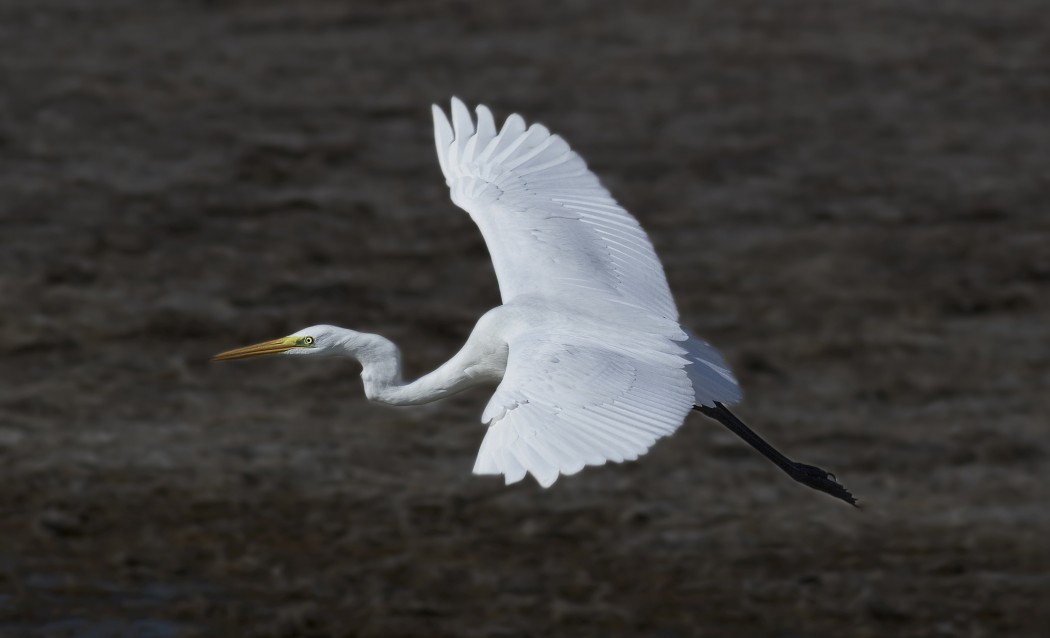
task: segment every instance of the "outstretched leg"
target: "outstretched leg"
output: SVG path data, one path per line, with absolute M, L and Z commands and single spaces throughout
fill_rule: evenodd
M 844 487 L 836 481 L 834 475 L 817 467 L 794 462 L 787 458 L 736 417 L 729 409 L 719 402 L 715 402 L 715 407 L 701 406 L 693 406 L 701 413 L 720 422 L 731 431 L 765 456 L 795 480 L 814 489 L 821 491 L 843 500 L 857 507 L 856 498 Z

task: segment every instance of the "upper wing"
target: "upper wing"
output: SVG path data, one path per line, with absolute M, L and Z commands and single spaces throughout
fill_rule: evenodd
M 452 98 L 452 124 L 440 108 L 433 106 L 437 154 L 454 202 L 468 212 L 478 226 L 488 246 L 504 303 L 522 294 L 536 293 L 559 297 L 569 303 L 626 303 L 671 320 L 677 320 L 677 311 L 661 265 L 645 232 L 631 215 L 618 205 L 583 161 L 563 139 L 537 124 L 528 127 L 518 114 L 510 116 L 498 133 L 489 109 L 478 105 L 476 126 L 462 101 Z
M 578 335 L 531 332 L 517 337 L 510 343 L 506 373 L 481 418 L 489 425 L 473 471 L 479 474 L 504 474 L 507 483 L 521 480 L 528 471 L 546 488 L 561 474 L 573 474 L 587 465 L 600 465 L 609 460 L 619 462 L 638 458 L 659 438 L 675 432 L 693 405 L 693 388 L 682 353 L 671 341 L 656 337 L 625 344 L 602 342 Z

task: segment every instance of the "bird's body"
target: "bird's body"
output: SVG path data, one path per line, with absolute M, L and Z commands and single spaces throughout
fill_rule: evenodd
M 513 114 L 498 132 L 488 108 L 478 106 L 476 123 L 460 100 L 452 100 L 451 122 L 434 106 L 435 136 L 439 161 L 454 202 L 470 214 L 487 242 L 504 303 L 482 316 L 463 348 L 440 368 L 410 383 L 402 381 L 399 349 L 383 337 L 330 326 L 314 326 L 278 340 L 221 354 L 220 360 L 275 353 L 351 356 L 361 363 L 365 393 L 370 400 L 397 405 L 413 405 L 439 399 L 478 384 L 499 384 L 481 417 L 488 427 L 473 471 L 480 474 L 503 474 L 509 484 L 531 473 L 544 487 L 587 466 L 635 459 L 660 438 L 676 431 L 692 408 L 721 421 L 799 481 L 853 503 L 852 497 L 824 471 L 770 455 L 771 448 L 724 408 L 741 400 L 741 389 L 720 353 L 679 324 L 677 311 L 661 265 L 646 234 L 632 216 L 620 207 L 564 141 L 538 124 L 527 128 L 521 117 Z

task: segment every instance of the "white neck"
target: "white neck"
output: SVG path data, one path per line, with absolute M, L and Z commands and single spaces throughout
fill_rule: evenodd
M 400 350 L 393 342 L 379 335 L 363 333 L 355 333 L 340 343 L 346 352 L 362 364 L 361 375 L 366 396 L 371 400 L 394 405 L 414 405 L 434 401 L 464 389 L 475 382 L 451 361 L 432 372 L 413 382 L 405 383 L 402 379 Z

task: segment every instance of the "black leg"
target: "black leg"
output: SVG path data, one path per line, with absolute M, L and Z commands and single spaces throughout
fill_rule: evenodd
M 715 407 L 699 406 L 693 407 L 703 414 L 720 422 L 731 431 L 765 456 L 795 480 L 814 489 L 821 491 L 857 506 L 856 498 L 844 487 L 836 481 L 834 475 L 817 467 L 794 462 L 787 458 L 746 425 L 721 403 L 715 402 Z

